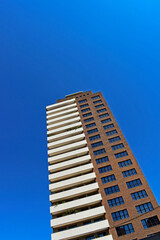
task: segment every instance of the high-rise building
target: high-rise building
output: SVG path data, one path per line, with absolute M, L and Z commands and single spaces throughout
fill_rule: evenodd
M 50 212 L 52 216 L 51 225 L 53 232 L 51 236 L 52 240 L 88 240 L 92 239 L 103 240 L 138 240 L 154 234 L 160 231 L 160 208 L 131 150 L 101 92 L 93 93 L 89 91 L 84 93 L 80 92 L 69 95 L 46 108 L 47 112 L 47 121 L 49 177 L 50 202 L 51 202 Z

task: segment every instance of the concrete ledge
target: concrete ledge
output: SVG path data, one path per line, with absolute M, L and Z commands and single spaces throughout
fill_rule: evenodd
M 53 192 L 64 190 L 67 188 L 71 188 L 74 187 L 87 183 L 93 181 L 96 177 L 95 173 L 90 173 L 80 176 L 72 178 L 58 182 L 51 184 L 49 184 L 49 189 L 52 193 Z
M 60 116 L 64 116 L 68 114 L 75 113 L 73 112 L 78 112 L 78 108 L 76 107 L 65 111 L 60 112 L 49 115 L 47 115 L 47 119 L 49 120 L 60 117 Z
M 79 134 L 83 133 L 83 129 L 81 126 L 80 128 L 72 130 L 69 130 L 63 133 L 58 134 L 51 136 L 47 137 L 47 140 L 49 143 L 55 141 L 61 140 L 65 140 L 65 138 L 66 138 L 78 135 Z
M 75 98 L 73 99 L 68 100 L 58 103 L 57 103 L 50 105 L 46 106 L 46 110 L 48 111 L 56 108 L 61 107 L 66 105 L 71 104 L 75 102 Z
M 83 156 L 89 153 L 89 151 L 88 147 L 85 147 L 80 149 L 72 151 L 71 151 L 67 153 L 56 155 L 58 156 L 50 157 L 48 159 L 48 163 L 51 164 L 60 162 L 70 159 L 78 157 Z
M 95 217 L 99 217 L 104 215 L 105 214 L 105 210 L 104 206 L 99 206 L 101 207 L 96 207 L 92 209 L 87 210 L 76 213 L 61 217 L 54 219 L 51 220 L 51 227 L 57 228 L 55 227 L 60 227 L 71 224 L 73 223 L 73 224 L 78 222 L 83 221 L 94 218 Z
M 64 212 L 68 210 L 81 208 L 81 207 L 90 206 L 97 203 L 100 203 L 102 199 L 101 194 L 94 194 L 94 195 L 82 198 L 68 202 L 60 204 L 55 206 L 51 206 L 50 209 L 50 213 L 53 215 L 58 214 Z
M 48 155 L 51 156 L 55 156 L 60 154 L 69 152 L 75 150 L 82 148 L 87 146 L 87 142 L 86 140 L 83 140 L 79 141 L 72 143 L 59 147 L 49 150 L 48 151 Z
M 77 106 L 76 103 L 72 103 L 74 104 L 71 104 L 61 107 L 51 110 L 50 110 L 46 112 L 48 116 L 49 115 L 54 114 L 54 113 L 61 112 L 67 110 L 71 108 L 73 108 Z
M 57 193 L 52 194 L 48 197 L 50 198 L 50 202 L 54 203 L 55 202 L 63 200 L 73 199 L 72 198 L 81 196 L 85 194 L 88 194 L 96 192 L 99 188 L 98 184 L 96 181 L 95 183 L 91 183 L 84 186 L 82 186 L 72 189 L 64 191 Z
M 85 236 L 94 234 L 98 232 L 107 230 L 109 227 L 109 225 L 108 220 L 104 220 L 102 221 L 86 225 L 79 227 L 55 233 L 54 232 L 51 236 L 51 240 L 68 240 L 78 238 Z M 96 240 L 113 240 L 112 235 L 107 235 L 102 237 L 96 238 Z
M 88 172 L 91 172 L 93 169 L 93 164 L 91 163 L 90 163 L 80 166 L 72 168 L 67 170 L 61 171 L 57 173 L 50 174 L 49 176 L 49 180 L 50 182 L 54 182 L 59 180 L 61 181 L 65 179 L 67 179 L 73 177 L 77 175 L 84 174 Z
M 74 167 L 78 166 L 82 164 L 84 164 L 90 162 L 91 158 L 91 156 L 90 155 L 86 155 L 78 158 L 75 158 L 71 160 L 66 161 L 59 163 L 51 165 L 48 166 L 48 171 L 51 173 L 63 170 Z

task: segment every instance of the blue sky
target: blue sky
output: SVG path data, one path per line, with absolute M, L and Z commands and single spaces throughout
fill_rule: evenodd
M 160 143 L 159 132 L 160 115 L 159 111 L 160 97 L 160 74 L 159 70 L 160 60 L 160 17 L 159 13 L 160 7 L 160 1 L 138 0 L 131 1 L 125 0 L 119 1 L 103 0 L 99 1 L 91 0 L 56 0 L 52 1 L 32 0 L 0 0 L 0 66 L 1 91 L 0 98 L 1 116 L 0 121 L 1 137 L 0 197 L 1 201 L 0 208 L 0 238 L 6 240 L 12 239 L 21 240 L 50 239 L 50 224 L 47 162 L 45 106 L 54 103 L 57 99 L 62 98 L 67 94 L 82 90 L 102 91 L 112 111 L 144 173 L 159 203 L 160 202 L 159 181 L 159 149 Z

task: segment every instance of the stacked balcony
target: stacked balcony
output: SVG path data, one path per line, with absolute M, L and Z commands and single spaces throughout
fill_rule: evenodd
M 93 164 L 91 162 L 91 158 L 83 130 L 83 129 L 75 99 L 64 101 L 47 107 L 47 136 L 48 144 L 49 182 L 50 180 L 49 189 L 51 193 L 50 198 L 51 205 L 50 212 L 52 216 L 51 225 L 53 229 L 53 233 L 51 237 L 54 240 L 58 240 L 62 239 L 67 240 L 71 239 L 74 240 L 85 240 L 89 236 L 94 235 L 97 240 L 112 240 L 112 236 L 108 232 L 109 226 L 108 222 L 105 218 L 105 209 L 102 205 L 102 198 L 99 192 L 99 188 L 93 168 Z

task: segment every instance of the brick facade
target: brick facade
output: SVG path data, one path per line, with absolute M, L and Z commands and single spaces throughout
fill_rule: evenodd
M 90 91 L 83 93 L 79 93 L 73 96 L 68 96 L 67 98 L 56 101 L 59 102 L 75 97 L 76 101 L 79 111 L 90 153 L 92 162 L 94 166 L 94 170 L 96 174 L 97 181 L 99 184 L 99 190 L 103 198 L 102 203 L 105 207 L 106 211 L 106 217 L 109 221 L 110 227 L 110 232 L 114 238 L 112 239 L 130 240 L 140 239 L 148 236 L 149 235 L 160 231 L 160 225 L 153 226 L 146 229 L 142 226 L 141 220 L 154 216 L 157 216 L 160 220 L 160 209 L 156 200 L 141 170 L 127 142 L 116 121 L 103 96 L 101 92 L 94 93 L 94 94 Z M 129 234 L 117 237 L 116 227 L 124 225 L 129 223 L 132 223 L 134 229 L 134 233 Z M 154 210 L 147 213 L 138 214 L 136 208 L 137 205 L 143 204 L 151 201 Z M 118 221 L 114 221 L 111 214 L 118 211 L 122 210 L 127 209 L 129 217 Z M 133 201 L 130 194 L 141 190 L 145 190 L 148 196 L 144 198 Z M 108 202 L 109 199 L 111 199 L 122 196 L 124 201 L 124 204 L 112 207 L 109 207 Z M 119 192 L 112 194 L 106 196 L 104 189 L 115 185 L 118 185 L 120 190 Z M 129 189 L 125 183 L 137 179 L 141 179 L 142 185 Z M 115 181 L 102 184 L 101 178 L 109 175 L 114 174 L 116 179 Z M 122 172 L 134 168 L 138 174 L 131 176 L 123 178 Z M 102 173 L 101 175 L 97 169 L 111 164 L 112 171 Z M 118 163 L 129 159 L 132 161 L 132 165 L 126 166 L 122 168 L 119 167 Z M 109 160 L 108 162 L 104 162 L 98 165 L 95 160 L 107 156 Z M 96 156 L 94 155 L 93 151 L 105 148 L 106 153 Z M 83 117 L 83 114 L 87 114 L 89 112 L 82 112 L 81 110 L 89 107 L 91 112 L 93 116 Z M 122 152 L 127 151 L 128 155 L 117 159 L 114 154 Z M 123 142 L 124 148 L 113 150 L 111 146 L 117 145 Z M 103 146 L 99 146 L 94 148 L 92 148 L 90 144 L 103 141 Z M 121 140 L 111 143 L 108 140 L 108 139 L 119 136 Z M 91 141 L 89 139 L 89 137 L 97 135 L 98 133 L 101 138 Z M 97 128 L 99 131 L 88 135 L 86 131 Z M 111 131 L 116 129 L 117 133 L 109 136 L 105 133 Z M 94 123 L 97 125 L 90 128 L 86 128 L 86 124 Z M 107 129 L 105 129 L 102 127 L 108 125 L 113 123 L 114 127 Z M 106 123 L 101 123 L 101 121 L 110 117 L 111 121 Z M 101 113 L 97 113 L 97 110 L 103 109 L 105 107 L 107 111 Z M 91 117 L 95 120 L 85 123 L 84 120 Z M 99 115 L 108 113 L 108 116 L 103 118 L 99 118 Z M 89 106 L 82 108 L 79 107 L 87 102 Z M 94 107 L 101 104 L 104 104 L 104 106 L 97 109 Z M 93 102 L 99 100 L 103 101 L 100 103 L 94 104 Z M 88 101 L 80 104 L 79 101 L 83 100 L 85 99 Z M 92 98 L 99 95 L 99 98 L 94 100 Z

